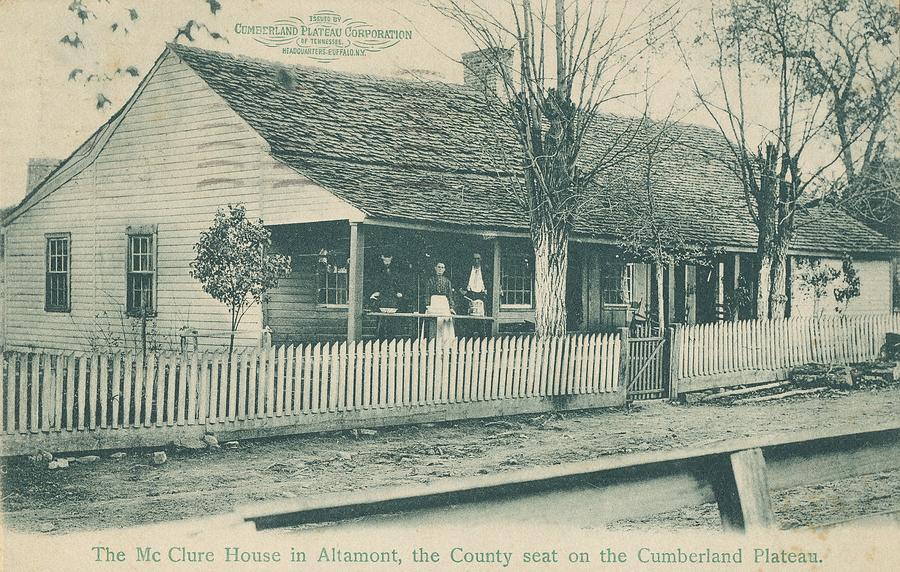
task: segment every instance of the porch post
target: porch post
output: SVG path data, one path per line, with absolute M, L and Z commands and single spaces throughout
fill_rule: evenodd
M 685 280 L 685 295 L 686 313 L 685 320 L 687 324 L 695 324 L 697 321 L 696 304 L 697 300 L 696 291 L 696 266 L 688 264 L 684 266 Z
M 491 332 L 492 336 L 497 336 L 499 332 L 499 321 L 501 298 L 501 248 L 499 237 L 494 239 L 493 244 L 493 263 L 491 293 L 492 300 L 491 307 L 491 311 L 493 319 L 491 323 Z
M 675 323 L 675 273 L 676 272 L 674 264 L 669 264 L 666 269 L 668 278 L 667 296 L 666 315 L 665 323 L 668 325 Z
M 347 340 L 351 342 L 360 340 L 362 336 L 362 325 L 364 297 L 363 288 L 364 270 L 365 228 L 360 222 L 350 222 L 350 248 L 348 288 Z

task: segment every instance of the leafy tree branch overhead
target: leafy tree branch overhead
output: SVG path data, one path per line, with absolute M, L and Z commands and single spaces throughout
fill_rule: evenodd
M 67 48 L 80 51 L 83 64 L 68 71 L 68 80 L 88 85 L 93 83 L 97 85 L 95 107 L 99 112 L 113 103 L 106 95 L 103 85 L 122 79 L 138 78 L 142 72 L 132 63 L 113 65 L 95 59 L 104 43 L 118 36 L 130 34 L 133 27 L 140 24 L 141 16 L 136 8 L 123 8 L 112 5 L 108 0 L 73 0 L 66 8 L 73 20 L 75 29 L 60 38 L 59 43 Z M 226 37 L 199 19 L 192 18 L 177 28 L 171 41 L 177 42 L 183 39 L 189 42 L 195 41 L 195 33 L 204 32 L 212 39 L 228 42 Z M 219 0 L 193 0 L 200 12 L 210 14 L 214 17 L 223 7 Z

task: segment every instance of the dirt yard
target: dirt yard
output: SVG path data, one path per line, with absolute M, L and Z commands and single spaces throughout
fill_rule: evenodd
M 900 386 L 837 395 L 801 396 L 771 402 L 737 405 L 674 405 L 658 402 L 636 407 L 563 414 L 539 415 L 382 429 L 373 434 L 332 433 L 240 443 L 236 449 L 204 450 L 169 450 L 166 464 L 151 466 L 149 451 L 131 452 L 117 460 L 106 453 L 96 462 L 53 471 L 20 458 L 2 463 L 4 525 L 20 531 L 61 533 L 206 516 L 231 511 L 236 505 L 321 492 L 343 491 L 513 470 L 520 468 L 594 459 L 600 456 L 710 444 L 722 440 L 789 431 L 862 427 L 896 420 L 900 414 Z M 777 494 L 775 500 L 777 514 L 785 527 L 832 522 L 861 514 L 900 508 L 900 473 L 889 473 Z M 614 523 L 614 528 L 718 527 L 718 514 L 712 504 L 637 521 Z

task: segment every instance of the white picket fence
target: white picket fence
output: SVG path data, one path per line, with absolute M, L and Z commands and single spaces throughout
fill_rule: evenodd
M 418 340 L 348 342 L 283 346 L 235 352 L 230 362 L 226 353 L 141 354 L 127 353 L 93 354 L 59 354 L 47 352 L 5 352 L 0 389 L 0 414 L 6 455 L 29 449 L 29 441 L 53 446 L 66 434 L 82 434 L 75 442 L 90 448 L 117 446 L 116 438 L 129 434 L 129 446 L 165 443 L 175 428 L 195 428 L 194 433 L 249 430 L 278 426 L 286 433 L 332 427 L 366 426 L 384 417 L 399 423 L 403 414 L 417 414 L 417 409 L 431 406 L 437 420 L 491 415 L 491 403 L 510 402 L 504 411 L 516 413 L 516 402 L 559 396 L 606 396 L 605 404 L 624 403 L 624 392 L 619 390 L 620 336 L 596 334 L 538 340 L 535 336 L 514 336 L 484 339 L 460 339 L 444 345 Z M 135 438 L 135 429 L 145 436 L 162 429 L 171 430 L 158 438 Z M 584 400 L 571 408 L 590 406 L 593 402 Z M 449 413 L 440 406 L 459 406 Z M 66 450 L 65 443 L 51 449 Z M 533 404 L 521 412 L 535 411 Z
M 855 363 L 877 358 L 884 342 L 886 332 L 900 332 L 900 313 L 875 315 L 842 316 L 725 322 L 679 327 L 675 336 L 675 365 L 677 392 L 682 393 L 703 389 L 741 384 L 758 383 L 785 377 L 786 371 L 792 367 L 812 363 Z

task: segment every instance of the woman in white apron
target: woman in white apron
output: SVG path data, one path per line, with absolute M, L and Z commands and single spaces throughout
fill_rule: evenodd
M 451 315 L 455 313 L 453 301 L 453 290 L 450 280 L 444 275 L 446 268 L 445 263 L 438 261 L 434 268 L 434 275 L 427 280 L 424 290 L 425 297 L 428 302 L 426 313 L 437 316 L 435 336 L 439 345 L 451 343 L 455 340 L 455 332 Z

